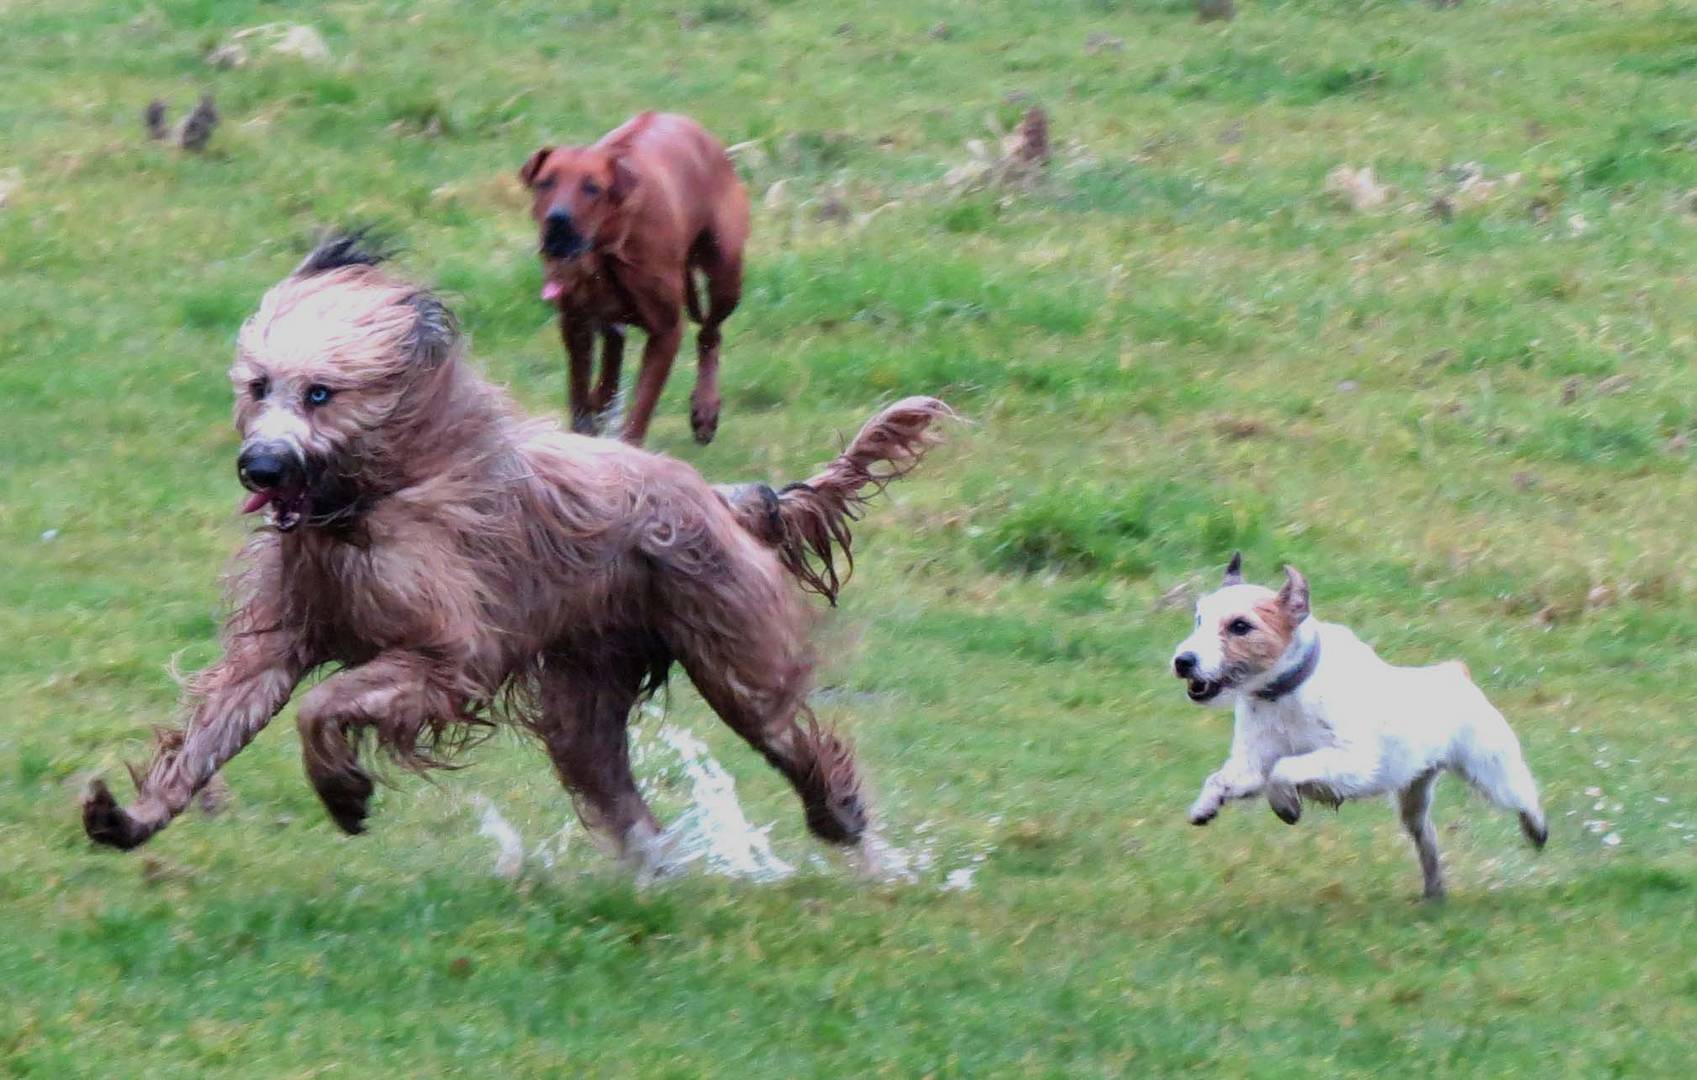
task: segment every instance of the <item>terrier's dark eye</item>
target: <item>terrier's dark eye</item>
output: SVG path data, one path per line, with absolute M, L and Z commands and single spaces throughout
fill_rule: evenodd
M 321 384 L 316 384 L 308 387 L 303 398 L 308 406 L 321 406 L 329 402 L 333 395 L 333 391 L 328 387 Z
M 269 389 L 269 383 L 268 379 L 262 377 L 251 380 L 248 384 L 248 389 L 254 400 L 258 401 L 264 399 Z
M 582 184 L 582 189 L 583 194 L 590 197 L 594 197 L 602 193 L 602 187 L 594 181 L 589 179 L 585 179 Z
M 1253 625 L 1244 619 L 1239 618 L 1233 620 L 1227 627 L 1228 632 L 1236 636 L 1241 636 L 1246 635 L 1254 629 Z
M 556 184 L 556 179 L 550 176 L 538 179 L 533 186 L 539 191 L 544 192 L 552 191 Z

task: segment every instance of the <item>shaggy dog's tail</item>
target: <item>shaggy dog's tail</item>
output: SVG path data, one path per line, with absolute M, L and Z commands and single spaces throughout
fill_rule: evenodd
M 818 592 L 834 605 L 838 592 L 853 571 L 851 523 L 858 520 L 867 501 L 918 465 L 926 451 L 940 439 L 936 422 L 957 416 L 952 409 L 934 397 L 913 396 L 891 404 L 870 419 L 836 459 L 815 475 L 775 492 L 764 485 L 745 485 L 720 491 L 745 529 L 774 548 L 785 566 L 805 588 Z

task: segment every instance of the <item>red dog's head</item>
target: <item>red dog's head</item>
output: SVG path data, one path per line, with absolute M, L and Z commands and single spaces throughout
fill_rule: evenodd
M 616 216 L 621 205 L 638 183 L 636 174 L 619 151 L 593 147 L 545 147 L 535 152 L 520 170 L 519 176 L 533 194 L 532 215 L 541 227 L 541 253 L 549 260 L 570 260 L 590 250 Z

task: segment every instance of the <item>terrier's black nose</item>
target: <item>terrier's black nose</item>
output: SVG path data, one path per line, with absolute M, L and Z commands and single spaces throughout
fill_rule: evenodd
M 1174 657 L 1173 664 L 1176 674 L 1181 677 L 1189 677 L 1197 667 L 1198 659 L 1194 652 L 1186 652 Z

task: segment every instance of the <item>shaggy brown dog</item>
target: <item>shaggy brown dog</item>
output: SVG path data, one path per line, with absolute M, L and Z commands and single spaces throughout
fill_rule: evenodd
M 591 433 L 617 396 L 626 326 L 639 326 L 647 336 L 633 401 L 626 415 L 622 438 L 640 445 L 682 339 L 684 308 L 699 325 L 697 382 L 692 396 L 691 424 L 697 442 L 709 443 L 717 430 L 721 402 L 716 380 L 722 324 L 740 300 L 743 250 L 749 231 L 749 198 L 721 144 L 694 121 L 681 115 L 643 112 L 588 147 L 539 148 L 521 168 L 520 177 L 533 193 L 532 215 L 538 221 L 546 278 L 541 297 L 557 303 L 563 340 L 569 356 L 569 398 L 573 429 Z M 602 367 L 594 391 L 590 390 L 594 338 L 602 339 Z M 698 269 L 706 282 L 707 306 L 701 309 L 692 275 Z
M 163 735 L 153 763 L 134 773 L 140 796 L 126 811 L 98 781 L 84 798 L 84 826 L 93 840 L 130 849 L 160 830 L 281 710 L 305 675 L 329 664 L 339 669 L 304 695 L 297 710 L 307 774 L 333 818 L 347 833 L 361 832 L 373 783 L 359 761 L 366 732 L 402 765 L 430 767 L 491 719 L 511 719 L 539 736 L 586 822 L 639 860 L 658 827 L 631 778 L 626 729 L 631 708 L 679 662 L 711 707 L 795 786 L 814 834 L 839 844 L 857 841 L 868 823 L 849 747 L 814 722 L 805 702 L 812 662 L 807 636 L 810 613 L 797 582 L 834 599 L 839 582 L 833 557 L 849 555 L 849 527 L 865 497 L 917 464 L 947 407 L 932 398 L 909 398 L 883 409 L 819 475 L 776 492 L 757 484 L 719 492 L 680 461 L 526 420 L 462 360 L 455 322 L 433 294 L 389 275 L 355 237 L 328 240 L 267 295 L 241 332 L 233 372 L 246 509 L 269 515 L 238 558 L 223 658 L 189 683 L 184 728 Z

